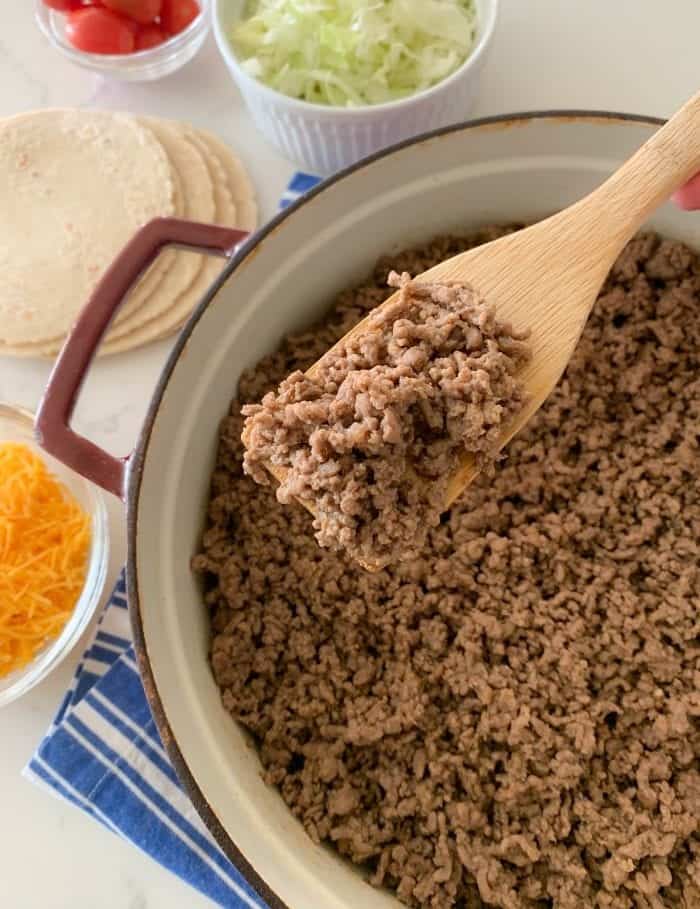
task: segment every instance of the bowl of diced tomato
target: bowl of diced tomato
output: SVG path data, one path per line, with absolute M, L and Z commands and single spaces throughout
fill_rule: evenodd
M 200 48 L 208 31 L 210 19 L 210 0 L 36 0 L 36 18 L 41 29 L 52 45 L 73 62 L 87 69 L 124 81 L 148 81 L 168 75 L 188 62 Z

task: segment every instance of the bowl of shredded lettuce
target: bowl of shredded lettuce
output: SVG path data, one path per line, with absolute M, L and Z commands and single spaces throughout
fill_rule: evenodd
M 215 6 L 214 29 L 220 51 L 258 126 L 286 157 L 320 174 L 330 173 L 396 141 L 466 118 L 475 98 L 478 78 L 496 24 L 498 0 L 218 0 Z

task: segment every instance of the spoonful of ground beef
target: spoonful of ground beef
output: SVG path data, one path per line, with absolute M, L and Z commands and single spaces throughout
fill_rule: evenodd
M 280 502 L 300 501 L 313 512 L 317 539 L 321 545 L 346 550 L 366 567 L 376 569 L 419 552 L 429 530 L 480 470 L 491 469 L 501 449 L 527 422 L 555 387 L 573 352 L 605 277 L 621 250 L 651 212 L 700 169 L 700 98 L 697 94 L 598 189 L 566 209 L 534 225 L 444 261 L 413 280 L 407 275 L 389 277 L 396 291 L 304 373 L 294 373 L 259 404 L 244 407 L 245 470 L 262 484 L 276 477 Z
M 388 283 L 400 289 L 388 306 L 379 306 L 370 316 L 362 333 L 349 335 L 307 373 L 294 372 L 258 404 L 244 406 L 245 470 L 264 485 L 272 473 L 279 479 L 278 498 L 283 504 L 296 500 L 312 504 L 318 541 L 324 547 L 347 550 L 369 569 L 379 569 L 397 558 L 408 558 L 420 552 L 430 529 L 439 523 L 450 479 L 467 451 L 479 469 L 490 468 L 498 452 L 500 436 L 526 400 L 516 373 L 530 358 L 526 338 L 497 321 L 493 312 L 467 285 L 426 284 L 392 272 Z

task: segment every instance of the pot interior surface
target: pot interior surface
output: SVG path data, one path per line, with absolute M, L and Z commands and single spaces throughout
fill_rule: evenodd
M 163 737 L 200 812 L 235 861 L 242 855 L 277 897 L 268 900 L 297 909 L 385 909 L 399 905 L 395 898 L 364 883 L 359 873 L 328 850 L 313 845 L 278 794 L 262 782 L 258 757 L 248 738 L 223 709 L 208 663 L 209 626 L 200 586 L 188 568 L 202 529 L 220 418 L 225 414 L 242 370 L 273 349 L 283 335 L 320 317 L 336 293 L 366 275 L 379 255 L 440 234 L 485 224 L 537 218 L 571 203 L 596 186 L 658 128 L 650 121 L 600 116 L 539 116 L 508 119 L 460 128 L 406 146 L 338 178 L 262 234 L 189 329 L 189 337 L 166 373 L 141 444 L 142 472 L 131 479 L 130 582 L 146 685 Z M 668 204 L 657 215 L 652 225 L 661 232 L 700 246 L 700 217 L 681 213 Z

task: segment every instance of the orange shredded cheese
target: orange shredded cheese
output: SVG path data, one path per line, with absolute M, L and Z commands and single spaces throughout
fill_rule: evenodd
M 43 460 L 26 445 L 19 443 L 1 443 L 0 448 L 0 677 L 26 665 L 48 641 L 58 636 L 72 613 L 84 585 L 90 541 L 90 518 L 67 490 L 48 470 Z

